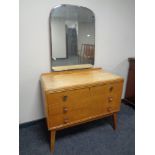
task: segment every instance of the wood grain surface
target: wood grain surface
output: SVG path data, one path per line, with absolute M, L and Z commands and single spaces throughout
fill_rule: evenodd
M 111 115 L 113 116 L 114 128 L 115 129 L 117 125 L 117 113 L 120 109 L 121 98 L 123 85 L 123 78 L 119 76 L 105 71 L 100 68 L 90 68 L 92 69 L 77 70 L 57 72 L 47 73 L 42 74 L 41 77 L 42 92 L 44 97 L 44 104 L 45 112 L 47 120 L 48 129 L 51 130 L 51 150 L 54 151 L 55 134 L 56 130 L 58 130 L 76 125 L 97 119 L 99 119 Z

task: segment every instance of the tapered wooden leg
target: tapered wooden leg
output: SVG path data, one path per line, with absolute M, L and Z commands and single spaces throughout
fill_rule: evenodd
M 56 131 L 51 131 L 50 140 L 51 145 L 50 143 L 51 146 L 51 152 L 54 152 L 55 140 Z
M 114 131 L 117 127 L 117 113 L 113 113 L 113 125 Z

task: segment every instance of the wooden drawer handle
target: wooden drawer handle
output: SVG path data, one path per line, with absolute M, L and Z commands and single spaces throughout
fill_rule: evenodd
M 68 118 L 64 118 L 64 122 L 65 124 L 69 122 L 69 119 Z
M 112 85 L 109 89 L 110 92 L 112 92 L 114 88 Z
M 112 102 L 113 100 L 112 96 L 111 98 L 110 96 L 108 99 L 109 102 Z
M 113 111 L 112 110 L 112 107 L 108 107 L 107 110 L 109 112 Z
M 64 106 L 63 111 L 65 114 L 68 110 L 68 108 L 66 107 L 65 108 Z
M 68 97 L 69 96 L 63 96 L 63 101 L 66 101 Z

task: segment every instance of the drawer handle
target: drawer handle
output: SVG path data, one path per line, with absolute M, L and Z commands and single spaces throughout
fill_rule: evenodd
M 107 110 L 109 112 L 111 112 L 112 108 L 110 107 L 108 107 Z
M 65 124 L 69 122 L 69 119 L 68 118 L 64 118 L 64 122 Z
M 63 96 L 63 101 L 66 101 L 68 97 L 69 96 Z
M 63 110 L 64 113 L 68 112 L 68 108 L 66 107 L 64 107 Z
M 114 88 L 112 85 L 109 89 L 110 92 L 112 92 Z
M 113 98 L 111 97 L 109 97 L 108 101 L 111 102 L 113 101 Z

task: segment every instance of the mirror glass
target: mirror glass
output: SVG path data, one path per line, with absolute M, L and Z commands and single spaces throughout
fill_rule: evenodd
M 84 7 L 71 5 L 61 5 L 57 6 L 51 10 L 49 22 L 50 26 L 50 39 L 51 51 L 52 67 L 55 66 L 75 65 L 80 64 L 94 64 L 95 46 L 95 17 L 93 12 L 89 9 Z

